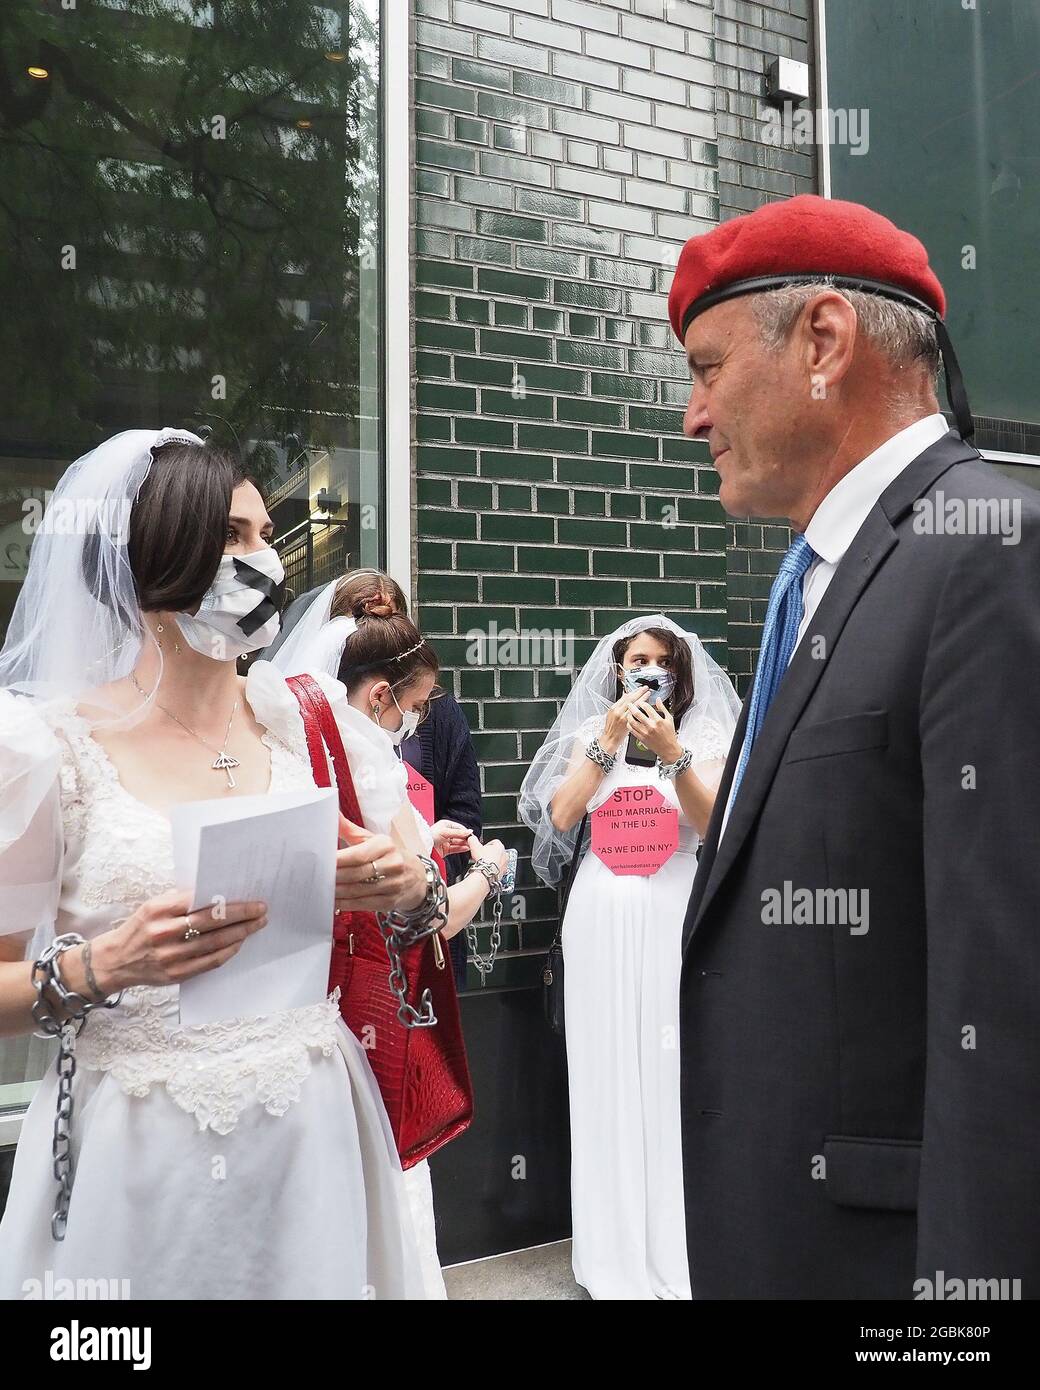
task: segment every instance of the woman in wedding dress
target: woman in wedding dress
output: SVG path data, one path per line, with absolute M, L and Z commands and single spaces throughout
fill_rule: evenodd
M 679 1092 L 679 985 L 682 929 L 696 868 L 696 851 L 708 821 L 740 706 L 734 688 L 695 636 L 660 614 L 630 620 L 602 640 L 583 670 L 524 781 L 519 802 L 520 816 L 535 833 L 533 864 L 543 882 L 556 883 L 570 864 L 585 813 L 592 813 L 621 787 L 650 785 L 678 811 L 678 848 L 655 874 L 616 876 L 591 850 L 586 852 L 573 881 L 562 926 L 565 1019 L 571 1127 L 572 1260 L 575 1279 L 596 1299 L 691 1298 L 685 1235 Z M 635 739 L 643 764 L 626 761 Z
M 281 564 L 269 546 L 271 525 L 259 493 L 231 458 L 184 431 L 125 431 L 78 460 L 63 477 L 33 542 L 29 569 L 0 659 L 0 932 L 0 1036 L 82 1019 L 62 1031 L 63 1070 L 74 1069 L 71 1106 L 55 1071 L 42 1081 L 24 1119 L 0 1239 L 0 1298 L 33 1297 L 50 1281 L 116 1280 L 123 1296 L 150 1299 L 395 1299 L 426 1296 L 399 1161 L 370 1066 L 332 999 L 266 1016 L 251 1016 L 248 997 L 235 1021 L 179 1027 L 179 983 L 225 963 L 266 920 L 262 902 L 189 912 L 191 896 L 174 888 L 169 810 L 179 802 L 313 787 L 299 706 L 268 665 L 238 678 L 234 658 L 266 645 L 276 633 Z M 395 905 L 422 923 L 436 911 L 429 867 L 400 842 L 380 778 L 364 775 L 357 784 L 370 834 L 336 853 L 336 907 L 385 911 Z M 340 728 L 351 767 L 372 763 L 355 720 Z M 342 689 L 316 672 L 332 699 Z
M 393 750 L 416 729 L 430 701 L 439 668 L 434 650 L 407 617 L 400 613 L 362 611 L 358 617 L 332 616 L 341 579 L 321 589 L 279 647 L 271 663 L 284 689 L 284 678 L 305 669 L 338 678 L 340 726 L 352 717 L 381 751 L 379 778 L 388 805 L 393 805 L 404 843 L 414 852 L 429 855 L 434 848 L 443 855 L 468 850 L 471 859 L 470 872 L 447 890 L 447 920 L 439 934 L 449 941 L 472 920 L 506 866 L 506 851 L 498 839 L 482 844 L 462 826 L 450 821 L 438 821 L 432 828 L 408 800 L 405 768 Z M 437 1250 L 432 1187 L 428 1161 L 422 1160 L 404 1172 L 405 1186 L 418 1241 L 427 1298 L 447 1298 Z

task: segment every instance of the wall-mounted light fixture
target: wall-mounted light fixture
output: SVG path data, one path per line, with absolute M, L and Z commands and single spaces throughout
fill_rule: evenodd
M 766 65 L 765 74 L 764 97 L 769 104 L 781 107 L 789 103 L 797 105 L 809 98 L 810 84 L 809 64 L 785 57 L 775 57 Z

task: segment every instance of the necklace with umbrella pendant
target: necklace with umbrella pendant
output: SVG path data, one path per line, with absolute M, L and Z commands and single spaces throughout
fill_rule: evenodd
M 221 747 L 219 750 L 188 726 L 174 713 L 155 701 L 157 708 L 175 722 L 211 752 L 217 753 L 217 757 L 211 765 L 212 770 L 225 772 L 228 779 L 227 790 L 234 789 L 237 785 L 231 770 L 240 766 L 240 761 L 228 752 L 226 747 L 231 730 L 233 720 L 238 708 L 238 702 L 236 698 Z M 131 680 L 138 692 L 147 698 L 147 694 L 138 683 L 135 673 L 131 673 Z
M 239 766 L 239 760 L 228 754 L 225 750 L 221 750 L 212 765 L 213 770 L 222 770 L 226 772 L 228 779 L 228 789 L 233 789 L 237 785 L 230 770 Z

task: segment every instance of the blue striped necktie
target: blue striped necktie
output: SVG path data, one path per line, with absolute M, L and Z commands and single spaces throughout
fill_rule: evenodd
M 803 612 L 801 579 L 816 556 L 804 536 L 798 535 L 783 558 L 771 590 L 751 697 L 745 736 L 730 795 L 731 805 L 743 776 L 751 751 L 793 652 Z

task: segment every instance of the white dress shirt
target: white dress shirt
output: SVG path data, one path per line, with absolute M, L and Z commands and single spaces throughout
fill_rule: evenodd
M 942 414 L 937 412 L 914 423 L 895 434 L 848 472 L 823 498 L 806 527 L 804 537 L 816 555 L 802 579 L 803 614 L 798 630 L 793 655 L 841 561 L 869 513 L 887 487 L 918 456 L 948 433 L 950 427 Z M 720 841 L 728 822 L 732 801 L 731 795 L 720 832 Z
M 820 503 L 806 527 L 805 538 L 816 555 L 802 579 L 803 616 L 797 632 L 795 650 L 802 638 L 840 562 L 869 513 L 887 487 L 912 462 L 947 433 L 950 427 L 940 412 L 917 421 L 895 434 L 840 479 Z

